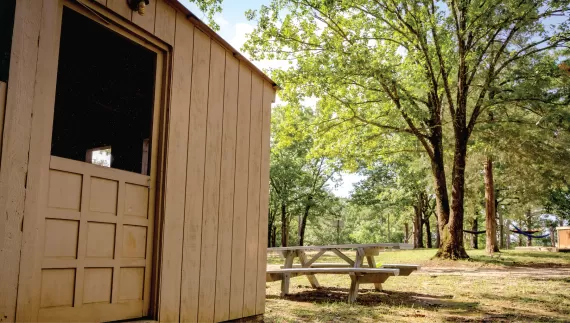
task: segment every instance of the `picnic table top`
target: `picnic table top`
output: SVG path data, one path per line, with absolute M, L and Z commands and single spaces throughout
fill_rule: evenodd
M 368 248 L 375 248 L 398 249 L 413 249 L 413 245 L 404 243 L 378 243 L 374 244 L 347 244 L 335 245 L 313 246 L 301 246 L 279 247 L 275 247 L 266 249 L 269 251 L 284 251 L 307 250 L 311 250 L 334 249 L 345 249 Z

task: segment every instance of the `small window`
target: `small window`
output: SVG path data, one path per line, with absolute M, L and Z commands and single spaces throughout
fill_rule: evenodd
M 89 149 L 86 154 L 86 162 L 97 165 L 105 167 L 111 167 L 111 157 L 112 159 L 111 150 L 111 146 L 106 147 Z
M 96 22 L 68 8 L 64 7 L 58 68 L 52 137 L 51 155 L 147 175 L 149 174 L 152 130 L 156 65 L 156 53 L 110 30 Z

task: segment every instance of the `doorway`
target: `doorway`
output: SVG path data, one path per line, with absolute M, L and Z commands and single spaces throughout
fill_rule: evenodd
M 90 14 L 80 6 L 65 2 L 61 9 L 61 25 L 58 60 L 49 163 L 46 172 L 46 202 L 43 206 L 40 244 L 42 260 L 38 267 L 38 321 L 47 322 L 112 321 L 146 317 L 150 307 L 157 188 L 158 146 L 161 128 L 164 53 L 141 39 L 122 31 L 101 16 Z

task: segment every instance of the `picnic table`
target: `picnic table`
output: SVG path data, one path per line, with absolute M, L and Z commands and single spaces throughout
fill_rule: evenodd
M 381 251 L 399 249 L 413 249 L 413 245 L 400 243 L 378 243 L 376 244 L 351 244 L 320 246 L 300 246 L 268 248 L 268 252 L 275 252 L 283 256 L 284 262 L 280 269 L 268 269 L 266 278 L 268 282 L 281 280 L 281 296 L 288 294 L 290 278 L 301 275 L 306 275 L 313 288 L 319 288 L 320 286 L 315 274 L 349 274 L 351 278 L 351 285 L 348 302 L 353 302 L 357 296 L 359 284 L 364 283 L 373 283 L 376 290 L 381 291 L 383 282 L 391 276 L 406 276 L 420 267 L 416 265 L 384 264 L 377 269 L 375 258 Z M 326 252 L 331 252 L 344 261 L 344 263 L 319 263 L 315 262 Z M 306 251 L 317 251 L 309 260 Z M 355 255 L 351 258 L 347 251 L 356 250 Z M 295 258 L 299 258 L 300 265 L 293 265 Z M 363 263 L 366 258 L 367 264 Z

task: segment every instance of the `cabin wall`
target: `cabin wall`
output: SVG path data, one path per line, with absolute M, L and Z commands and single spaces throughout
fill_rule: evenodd
M 270 107 L 275 95 L 272 84 L 246 61 L 237 59 L 230 50 L 211 37 L 212 33 L 163 0 L 151 0 L 144 17 L 132 12 L 123 0 L 97 0 L 98 4 L 88 5 L 104 7 L 143 29 L 172 47 L 171 77 L 168 97 L 167 144 L 162 220 L 161 249 L 156 266 L 160 271 L 157 291 L 159 320 L 163 322 L 217 322 L 264 313 L 268 197 L 269 191 L 269 141 Z M 23 223 L 26 189 L 38 167 L 29 157 L 34 102 L 42 97 L 44 89 L 56 84 L 42 84 L 42 75 L 46 73 L 38 68 L 40 31 L 43 17 L 36 0 L 17 0 L 9 76 L 6 98 L 0 174 L 0 214 L 6 215 L 0 224 L 0 322 L 13 322 L 15 318 L 23 233 Z
M 559 227 L 557 228 L 558 238 L 558 244 L 557 246 L 559 250 L 570 250 L 570 227 Z

